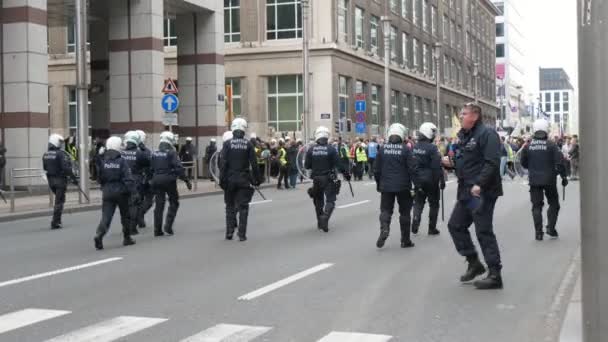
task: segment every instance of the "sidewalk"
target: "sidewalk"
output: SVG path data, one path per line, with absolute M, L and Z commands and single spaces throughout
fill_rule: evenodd
M 559 342 L 582 342 L 582 309 L 581 286 L 581 277 L 579 276 L 570 300 L 561 330 Z

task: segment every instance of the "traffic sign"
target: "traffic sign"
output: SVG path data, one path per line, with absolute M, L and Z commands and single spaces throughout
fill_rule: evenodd
M 358 122 L 355 127 L 357 135 L 358 134 L 365 134 L 366 132 L 366 123 L 364 122 Z
M 364 93 L 359 93 L 355 94 L 355 100 L 358 101 L 365 101 L 366 99 L 366 97 Z
M 327 120 L 331 119 L 331 114 L 329 113 L 321 113 L 321 119 L 323 120 Z
M 178 124 L 178 120 L 177 119 L 178 115 L 175 113 L 165 113 L 162 121 L 164 126 L 175 126 Z
M 366 101 L 364 100 L 357 100 L 355 103 L 355 112 L 365 112 L 366 110 Z
M 355 118 L 357 123 L 360 123 L 365 122 L 365 113 L 363 112 L 357 112 Z
M 166 80 L 163 88 L 162 93 L 169 94 L 177 94 L 179 91 L 175 82 L 170 78 Z
M 179 98 L 173 94 L 165 94 L 162 99 L 161 102 L 161 106 L 165 112 L 173 113 L 174 112 L 179 108 Z

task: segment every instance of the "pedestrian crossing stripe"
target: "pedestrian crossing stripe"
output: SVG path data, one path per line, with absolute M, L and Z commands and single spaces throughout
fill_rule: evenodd
M 92 325 L 67 334 L 63 335 L 47 340 L 47 342 L 111 342 L 161 323 L 167 321 L 167 319 L 129 316 L 120 316 L 115 318 Z
M 392 336 L 385 335 L 369 334 L 349 332 L 332 332 L 316 342 L 386 342 L 392 339 Z
M 0 334 L 14 330 L 50 319 L 62 316 L 70 313 L 70 311 L 52 310 L 30 308 L 6 314 L 0 316 Z
M 266 333 L 272 329 L 271 327 L 222 324 L 217 325 L 185 339 L 180 342 L 219 342 L 223 341 L 238 342 L 245 342 L 250 341 Z

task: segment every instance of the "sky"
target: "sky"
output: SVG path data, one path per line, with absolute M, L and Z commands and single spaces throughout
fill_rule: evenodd
M 563 67 L 568 74 L 574 87 L 578 89 L 577 36 L 577 0 L 516 0 L 518 8 L 524 21 L 524 28 L 523 32 L 526 42 L 526 49 L 524 57 L 526 73 L 525 77 L 526 81 L 525 88 L 526 93 L 537 94 L 539 90 L 538 83 L 538 67 Z

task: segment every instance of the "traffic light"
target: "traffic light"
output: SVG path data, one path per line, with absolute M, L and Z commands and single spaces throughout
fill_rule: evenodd
M 339 121 L 335 121 L 334 125 L 335 131 L 336 134 L 340 133 L 340 123 Z
M 351 132 L 352 130 L 352 123 L 351 119 L 348 119 L 347 122 L 347 132 Z

